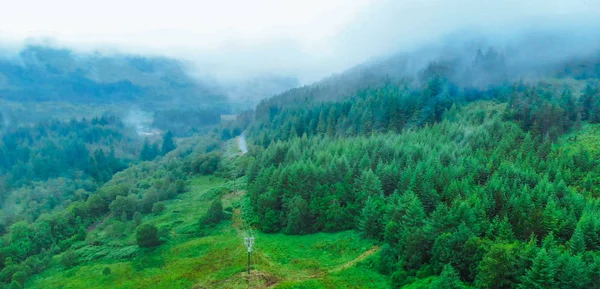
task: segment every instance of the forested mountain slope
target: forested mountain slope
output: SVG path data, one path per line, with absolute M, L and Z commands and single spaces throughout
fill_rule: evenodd
M 384 245 L 376 266 L 380 272 L 390 276 L 392 287 L 413 286 L 408 288 L 460 288 L 466 286 L 481 288 L 595 288 L 598 283 L 600 226 L 597 221 L 597 151 L 593 142 L 581 141 L 581 136 L 596 130 L 600 117 L 600 98 L 597 58 L 571 59 L 552 66 L 540 63 L 535 70 L 499 70 L 498 66 L 511 68 L 493 48 L 484 53 L 477 52 L 464 70 L 458 75 L 456 62 L 441 60 L 432 61 L 415 74 L 397 77 L 365 73 L 359 78 L 344 75 L 276 96 L 259 104 L 249 133 L 254 160 L 248 166 L 248 194 L 255 226 L 264 231 L 297 234 L 354 229 L 360 231 L 364 237 L 380 241 Z M 328 88 L 342 87 L 342 93 L 326 98 Z M 466 71 L 482 71 L 465 79 Z M 484 76 L 486 83 L 478 81 L 475 76 Z
M 192 105 L 212 105 L 226 98 L 214 84 L 204 83 L 190 76 L 188 70 L 182 62 L 167 58 L 112 54 L 88 53 L 73 52 L 72 50 L 32 45 L 24 47 L 18 54 L 4 53 L 0 57 L 0 99 L 22 102 L 29 101 L 57 101 L 92 104 L 122 103 L 135 104 L 139 106 L 162 104 L 162 105 L 187 102 Z

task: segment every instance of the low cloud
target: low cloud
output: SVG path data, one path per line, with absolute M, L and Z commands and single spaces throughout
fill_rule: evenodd
M 11 30 L 10 26 L 1 25 L 0 35 L 13 39 L 50 36 L 57 43 L 81 50 L 98 50 L 108 53 L 120 52 L 170 56 L 184 59 L 193 64 L 194 74 L 226 81 L 252 79 L 276 75 L 297 78 L 301 84 L 310 83 L 333 73 L 337 73 L 359 64 L 426 47 L 450 46 L 472 42 L 504 48 L 517 46 L 528 41 L 532 46 L 520 47 L 523 62 L 531 55 L 536 55 L 539 61 L 590 52 L 598 42 L 594 32 L 599 28 L 600 2 L 589 0 L 560 1 L 556 0 L 504 0 L 492 1 L 470 0 L 378 0 L 326 1 L 321 5 L 319 1 L 291 2 L 287 4 L 259 1 L 252 7 L 237 1 L 228 1 L 224 4 L 212 4 L 208 1 L 197 7 L 198 13 L 191 13 L 192 1 L 176 1 L 180 8 L 166 7 L 163 15 L 158 6 L 149 3 L 147 8 L 150 14 L 137 18 L 126 9 L 136 9 L 135 4 L 122 6 L 112 22 L 104 27 L 90 19 L 88 34 L 85 25 L 77 30 L 31 33 L 32 28 Z M 125 32 L 113 32 L 116 26 L 122 26 Z M 245 16 L 239 9 L 245 9 L 254 14 Z M 40 21 L 38 27 L 46 27 Z

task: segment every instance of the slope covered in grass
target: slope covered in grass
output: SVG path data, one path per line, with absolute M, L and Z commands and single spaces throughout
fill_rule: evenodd
M 268 286 L 279 288 L 387 288 L 386 278 L 368 269 L 368 265 L 376 255 L 376 250 L 364 258 L 363 253 L 374 247 L 369 241 L 361 240 L 357 234 L 351 231 L 332 234 L 323 233 L 304 236 L 288 236 L 281 234 L 269 234 L 255 233 L 256 241 L 255 252 L 252 258 L 252 273 L 250 277 L 246 274 L 246 250 L 242 241 L 245 233 L 236 221 L 226 220 L 212 228 L 200 228 L 198 220 L 205 214 L 214 198 L 222 197 L 216 192 L 231 185 L 221 178 L 206 176 L 192 179 L 189 191 L 180 195 L 176 199 L 165 202 L 166 208 L 161 214 L 144 216 L 144 223 L 154 224 L 162 231 L 169 231 L 165 244 L 153 249 L 141 249 L 136 244 L 132 234 L 112 242 L 119 247 L 101 249 L 88 245 L 76 250 L 77 256 L 87 256 L 93 252 L 100 255 L 104 249 L 106 254 L 98 259 L 88 260 L 81 265 L 68 269 L 58 265 L 25 284 L 27 288 L 229 288 L 261 288 Z M 225 212 L 238 212 L 243 201 L 241 192 L 232 192 L 222 196 Z M 101 225 L 95 230 L 102 230 Z

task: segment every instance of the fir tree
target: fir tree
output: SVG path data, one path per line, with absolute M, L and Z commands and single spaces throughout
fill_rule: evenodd
M 435 279 L 434 281 L 429 284 L 428 289 L 457 289 L 462 288 L 460 280 L 457 272 L 451 265 L 447 264 L 444 267 L 442 272 L 440 276 Z
M 176 148 L 176 145 L 174 141 L 174 137 L 171 131 L 168 131 L 163 137 L 162 149 L 161 154 L 164 155 L 172 151 Z
M 519 287 L 521 289 L 547 289 L 556 288 L 556 286 L 554 278 L 556 273 L 553 262 L 550 258 L 548 254 L 545 249 L 541 249 L 533 261 L 532 267 L 526 272 Z
M 581 229 L 577 228 L 573 234 L 569 242 L 569 250 L 572 255 L 578 255 L 584 253 L 586 249 L 585 237 Z

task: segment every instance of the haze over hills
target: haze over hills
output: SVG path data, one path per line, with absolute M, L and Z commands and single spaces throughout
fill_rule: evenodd
M 218 106 L 222 108 L 228 106 L 230 101 L 235 102 L 236 109 L 251 107 L 257 100 L 290 88 L 297 84 L 295 78 L 285 77 L 259 77 L 224 83 L 208 76 L 212 73 L 208 71 L 199 76 L 190 63 L 165 57 L 93 52 L 78 52 L 64 48 L 56 48 L 49 46 L 31 45 L 25 47 L 16 54 L 6 53 L 0 56 L 0 99 L 19 102 L 65 102 L 77 104 L 113 104 L 117 103 L 132 106 L 154 108 L 172 108 L 184 105 L 202 108 Z
M 79 3 L 57 0 L 45 6 L 45 15 L 15 17 L 0 10 L 0 20 L 21 24 L 7 28 L 19 35 L 37 34 L 27 29 L 37 22 L 59 30 L 57 40 L 66 45 L 29 45 L 0 55 L 0 288 L 88 289 L 322 288 L 492 289 L 584 289 L 600 287 L 600 39 L 597 34 L 599 5 L 586 0 L 560 1 L 397 0 L 354 0 L 215 2 L 201 9 L 176 1 L 167 5 L 134 0 L 116 5 L 116 0 L 93 3 L 102 20 Z M 73 15 L 90 19 L 69 25 Z M 84 48 L 84 39 L 96 41 Z
M 200 104 L 207 104 L 209 100 L 219 101 L 224 98 L 216 89 L 191 78 L 185 71 L 183 63 L 165 58 L 148 58 L 136 56 L 105 56 L 98 54 L 78 54 L 70 50 L 39 46 L 27 46 L 15 56 L 5 56 L 0 64 L 1 85 L 0 92 L 3 99 L 18 101 L 60 101 L 80 103 L 147 102 L 167 102 L 190 101 Z

